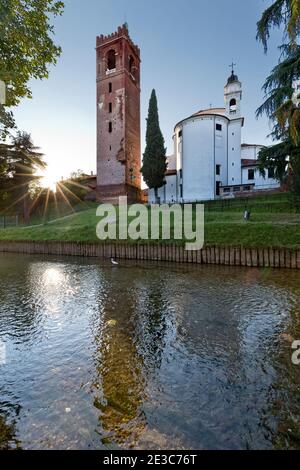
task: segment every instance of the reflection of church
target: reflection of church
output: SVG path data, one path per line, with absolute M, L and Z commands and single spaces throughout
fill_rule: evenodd
M 233 69 L 224 89 L 225 107 L 201 110 L 176 124 L 173 137 L 174 145 L 174 154 L 168 158 L 168 169 L 166 175 L 166 185 L 159 190 L 159 196 L 162 202 L 183 202 L 207 200 L 214 199 L 218 197 L 232 197 L 236 195 L 245 195 L 256 190 L 266 190 L 278 188 L 279 184 L 273 177 L 273 173 L 267 170 L 265 179 L 259 174 L 257 160 L 261 145 L 241 144 L 242 130 L 244 119 L 241 114 L 242 85 Z M 150 190 L 149 202 L 155 202 L 154 191 Z

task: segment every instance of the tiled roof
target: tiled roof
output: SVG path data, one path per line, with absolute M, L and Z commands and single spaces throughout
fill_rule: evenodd
M 242 159 L 241 161 L 242 167 L 255 166 L 259 165 L 258 164 L 257 160 L 251 159 Z

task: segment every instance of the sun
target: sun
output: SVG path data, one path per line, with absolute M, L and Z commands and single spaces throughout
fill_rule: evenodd
M 53 172 L 48 168 L 41 174 L 41 181 L 40 179 L 41 185 L 42 187 L 46 189 L 50 189 L 51 191 L 56 192 L 56 185 L 59 179 L 59 177 Z

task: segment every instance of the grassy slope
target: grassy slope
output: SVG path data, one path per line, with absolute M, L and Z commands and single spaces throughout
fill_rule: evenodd
M 263 247 L 277 247 L 300 248 L 300 214 L 295 213 L 289 203 L 286 194 L 253 200 L 248 203 L 252 213 L 250 222 L 244 223 L 243 218 L 244 202 L 236 200 L 222 206 L 217 202 L 206 208 L 205 240 L 207 245 L 237 245 Z M 96 216 L 96 205 L 89 205 L 88 209 L 49 223 L 28 227 L 24 227 L 0 229 L 0 240 L 32 240 L 39 241 L 43 240 L 64 241 L 99 242 L 96 236 L 96 225 L 99 220 Z

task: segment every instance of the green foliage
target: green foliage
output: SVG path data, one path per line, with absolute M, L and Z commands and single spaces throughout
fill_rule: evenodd
M 62 14 L 64 2 L 55 0 L 1 0 L 0 13 L 0 79 L 7 84 L 7 107 L 16 106 L 24 96 L 30 99 L 32 95 L 28 83 L 31 78 L 43 79 L 48 77 L 48 69 L 50 64 L 55 64 L 61 52 L 61 48 L 56 46 L 52 38 L 54 30 L 49 18 Z M 4 135 L 13 125 L 13 117 L 3 106 L 0 110 L 0 130 Z
M 165 184 L 165 173 L 167 168 L 165 143 L 159 124 L 157 101 L 155 90 L 153 90 L 150 99 L 148 116 L 147 121 L 146 144 L 146 148 L 143 157 L 143 165 L 141 171 L 145 181 L 149 188 L 154 188 L 157 195 L 157 189 L 161 187 Z
M 270 36 L 270 30 L 273 28 L 277 28 L 284 27 L 284 32 L 289 42 L 292 46 L 296 44 L 296 39 L 300 29 L 300 0 L 275 0 L 263 13 L 261 18 L 257 24 L 257 39 L 261 41 L 263 44 L 265 51 L 267 51 L 268 43 Z
M 265 177 L 265 169 L 274 169 L 274 177 L 278 180 L 282 182 L 287 174 L 287 168 L 289 160 L 289 156 L 293 148 L 292 144 L 288 142 L 282 142 L 275 145 L 268 147 L 262 149 L 259 154 L 259 169 L 261 174 Z
M 30 196 L 30 184 L 38 179 L 35 175 L 36 169 L 44 169 L 46 165 L 43 159 L 43 154 L 38 152 L 38 148 L 34 146 L 30 134 L 23 132 L 18 132 L 16 136 L 11 139 L 11 144 L 0 144 L 0 162 L 2 162 L 2 166 L 0 166 L 0 172 L 2 167 L 3 188 L 5 189 L 5 194 L 8 193 L 17 209 L 21 202 L 23 209 L 23 215 L 26 220 L 29 218 L 29 213 L 28 200 Z
M 10 129 L 14 129 L 15 127 L 15 123 L 14 118 L 12 112 L 6 110 L 4 105 L 0 104 L 0 140 L 5 140 L 8 134 Z
M 267 78 L 263 86 L 263 90 L 265 94 L 265 101 L 258 109 L 256 113 L 257 118 L 265 114 L 272 120 L 274 127 L 271 135 L 275 139 L 280 139 L 290 137 L 297 146 L 299 135 L 299 110 L 292 101 L 293 91 L 293 81 L 300 76 L 300 46 L 293 47 L 285 45 L 280 47 L 281 53 L 282 61 L 275 67 Z
M 280 47 L 281 56 L 279 64 L 275 66 L 262 87 L 265 94 L 265 102 L 257 109 L 257 117 L 266 114 L 273 123 L 273 129 L 271 135 L 273 139 L 280 142 L 268 148 L 262 150 L 259 155 L 259 164 L 261 174 L 265 175 L 265 168 L 273 168 L 277 179 L 281 181 L 288 175 L 292 177 L 293 185 L 293 192 L 300 197 L 300 186 L 297 182 L 300 178 L 300 167 L 299 163 L 300 155 L 300 110 L 293 101 L 294 90 L 292 82 L 300 78 L 300 46 L 296 43 L 300 30 L 300 0 L 276 0 L 263 14 L 257 25 L 257 37 L 263 44 L 266 52 L 271 28 L 283 26 L 287 43 Z

